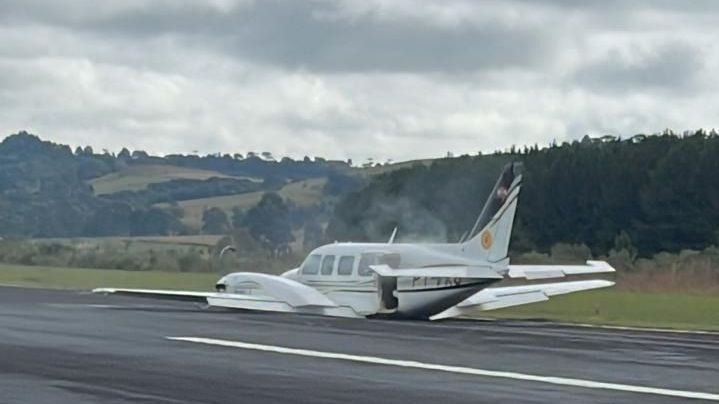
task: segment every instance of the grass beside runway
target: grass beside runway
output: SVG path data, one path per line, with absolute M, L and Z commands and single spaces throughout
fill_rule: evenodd
M 605 289 L 554 297 L 547 302 L 506 309 L 475 313 L 478 318 L 533 319 L 592 324 L 719 331 L 719 295 L 693 295 L 685 293 L 663 293 L 629 292 L 613 289 Z M 219 274 L 148 271 L 133 271 L 27 266 L 0 264 L 0 284 L 33 287 L 89 290 L 98 287 L 197 290 L 212 290 Z
M 0 284 L 28 287 L 89 290 L 93 288 L 102 287 L 161 289 L 203 290 L 212 290 L 215 283 L 219 278 L 220 274 L 147 271 L 135 271 L 73 268 L 0 264 Z
M 477 313 L 477 317 L 490 318 L 519 319 L 541 319 L 554 321 L 603 325 L 631 326 L 653 328 L 669 328 L 691 330 L 706 330 L 719 331 L 719 295 L 693 295 L 685 293 L 663 292 L 652 293 L 644 292 L 630 292 L 613 289 L 604 289 L 554 297 L 546 302 L 511 308 Z

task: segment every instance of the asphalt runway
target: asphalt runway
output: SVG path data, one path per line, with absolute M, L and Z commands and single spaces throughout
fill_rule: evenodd
M 385 403 L 554 403 L 641 403 L 709 402 L 713 398 L 719 399 L 719 336 L 589 329 L 528 322 L 447 321 L 438 323 L 403 321 L 346 319 L 206 309 L 193 304 L 74 292 L 0 287 L 0 403 L 258 403 L 263 402 L 330 403 L 364 402 Z M 632 389 L 638 386 L 650 389 L 638 392 Z M 178 340 L 169 338 L 194 338 L 203 340 Z

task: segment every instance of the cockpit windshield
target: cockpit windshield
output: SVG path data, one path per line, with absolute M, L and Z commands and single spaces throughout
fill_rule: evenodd
M 316 254 L 312 254 L 305 261 L 302 266 L 302 274 L 317 274 L 320 268 L 321 256 Z

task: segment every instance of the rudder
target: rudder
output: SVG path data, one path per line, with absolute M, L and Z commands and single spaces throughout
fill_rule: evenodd
M 497 263 L 507 258 L 510 239 L 518 201 L 522 177 L 522 163 L 514 162 L 506 165 L 468 236 L 468 240 L 462 244 L 462 252 L 474 259 L 482 259 L 493 263 Z

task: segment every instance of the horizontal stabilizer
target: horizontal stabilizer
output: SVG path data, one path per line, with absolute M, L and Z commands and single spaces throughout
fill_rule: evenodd
M 420 268 L 407 268 L 395 269 L 383 264 L 381 265 L 371 265 L 370 268 L 375 272 L 381 276 L 388 277 L 426 277 L 469 278 L 492 279 L 502 279 L 503 277 L 490 267 L 474 266 L 444 266 Z
M 587 280 L 585 281 L 577 281 L 503 287 L 491 288 L 484 289 L 471 296 L 460 303 L 440 313 L 429 318 L 435 320 L 466 315 L 472 312 L 493 310 L 503 308 L 546 301 L 553 296 L 613 286 L 614 282 L 603 280 Z
M 587 261 L 586 265 L 509 265 L 508 277 L 513 278 L 524 278 L 530 280 L 558 278 L 573 275 L 579 275 L 616 272 L 614 268 L 606 262 L 602 261 Z

